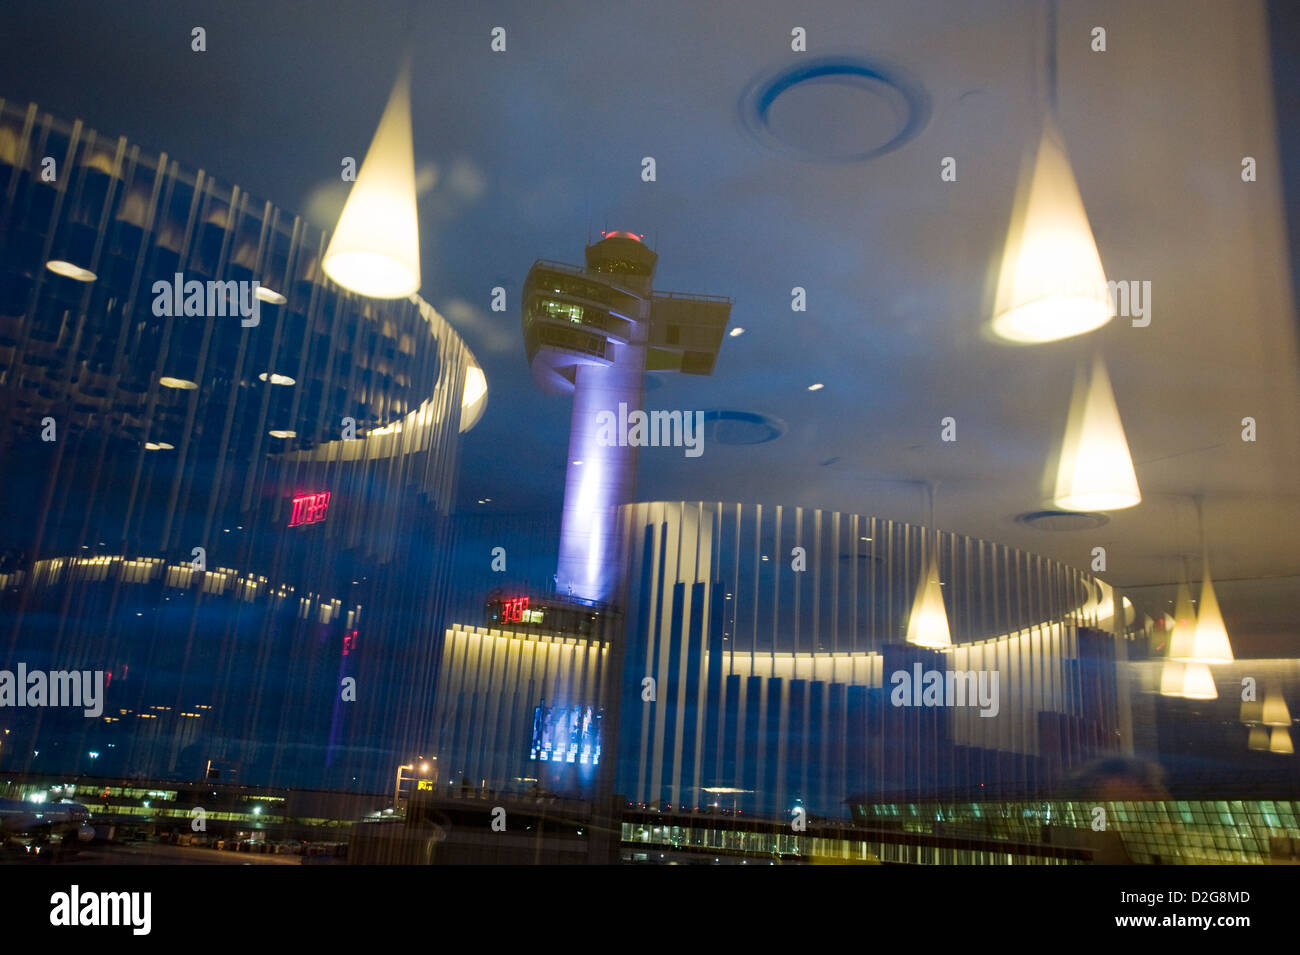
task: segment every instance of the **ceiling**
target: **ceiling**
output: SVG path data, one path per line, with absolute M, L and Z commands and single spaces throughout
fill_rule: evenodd
M 667 377 L 646 396 L 650 407 L 746 412 L 784 421 L 784 434 L 763 444 L 709 444 L 698 459 L 668 448 L 642 451 L 639 496 L 801 504 L 922 522 L 927 510 L 918 482 L 935 481 L 938 524 L 1087 567 L 1094 546 L 1107 547 L 1107 578 L 1152 608 L 1170 600 L 1183 557 L 1200 553 L 1194 496 L 1204 496 L 1204 536 L 1238 655 L 1295 655 L 1300 595 L 1300 365 L 1284 187 L 1296 188 L 1279 153 L 1267 7 L 1261 3 L 1063 3 L 1059 23 L 1059 120 L 1108 277 L 1151 282 L 1151 325 L 1138 329 L 1122 318 L 1086 338 L 1027 348 L 996 344 L 983 333 L 1024 147 L 1037 140 L 1043 113 L 1045 5 L 1016 0 L 916 4 L 695 2 L 450 5 L 338 2 L 319 9 L 296 3 L 220 4 L 146 0 L 105 8 L 57 0 L 32 5 L 0 29 L 0 92 L 170 154 L 330 227 L 347 191 L 338 174 L 341 157 L 364 155 L 408 37 L 415 52 L 414 134 L 421 179 L 422 289 L 483 360 L 491 391 L 486 417 L 466 439 L 462 506 L 518 511 L 559 507 L 570 402 L 538 393 L 529 375 L 519 328 L 518 290 L 535 257 L 580 262 L 584 243 L 605 228 L 642 231 L 659 254 L 658 287 L 731 296 L 741 336 L 725 340 L 712 378 Z M 1043 506 L 1042 471 L 1064 426 L 1074 366 L 1097 346 L 1104 351 L 1145 500 L 1096 530 L 1049 533 L 1013 520 Z M 746 123 L 745 91 L 803 57 L 833 54 L 889 67 L 924 96 L 926 119 L 899 148 L 860 162 L 835 159 L 889 133 L 894 104 L 840 83 L 805 85 L 772 116 L 785 150 Z M 793 26 L 807 29 L 808 54 L 790 52 Z M 487 307 L 497 284 L 510 293 L 506 314 Z M 1257 158 L 1258 182 L 1241 182 L 1242 156 Z M 207 29 L 207 53 L 190 51 L 191 27 Z M 1258 442 L 1240 440 L 1242 417 L 1258 420 Z M 1092 27 L 1106 27 L 1107 52 L 1090 50 Z M 490 51 L 494 26 L 507 28 L 507 52 Z M 642 157 L 656 158 L 657 182 L 641 182 Z M 807 289 L 807 312 L 791 311 L 792 287 Z M 940 181 L 942 158 L 956 158 L 957 182 Z M 939 440 L 944 416 L 957 419 L 957 441 Z

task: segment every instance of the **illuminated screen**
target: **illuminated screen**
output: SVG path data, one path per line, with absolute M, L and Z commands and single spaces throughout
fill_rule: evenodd
M 602 715 L 589 705 L 563 706 L 548 706 L 543 702 L 535 708 L 530 758 L 535 760 L 597 766 L 601 753 L 601 736 L 600 727 Z
M 318 493 L 295 496 L 293 500 L 293 508 L 291 516 L 290 527 L 321 522 L 325 519 L 330 497 L 330 492 L 326 491 Z
M 529 603 L 530 597 L 525 596 L 489 601 L 488 607 L 490 611 L 494 611 L 492 618 L 493 622 L 501 621 L 507 623 L 525 623 L 542 624 L 544 617 L 544 611 L 540 609 L 529 609 Z

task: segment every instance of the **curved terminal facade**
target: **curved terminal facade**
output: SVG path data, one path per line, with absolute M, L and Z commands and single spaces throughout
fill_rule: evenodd
M 1127 684 L 1117 679 L 1127 644 L 1111 587 L 1072 568 L 991 542 L 938 533 L 937 558 L 953 646 L 940 652 L 905 642 L 925 548 L 936 546 L 933 530 L 854 514 L 798 508 L 698 502 L 653 502 L 623 507 L 625 636 L 620 648 L 618 793 L 647 810 L 722 811 L 779 818 L 800 807 L 812 817 L 847 818 L 853 805 L 963 797 L 988 799 L 1050 791 L 1091 760 L 1132 751 Z
M 382 788 L 396 757 L 427 741 L 426 700 L 432 688 L 461 433 L 479 420 L 487 399 L 485 378 L 465 343 L 424 300 L 375 301 L 344 292 L 325 278 L 319 265 L 328 237 L 302 220 L 207 173 L 31 107 L 0 103 L 0 410 L 9 422 L 0 451 L 7 493 L 0 510 L 0 635 L 6 658 L 34 670 L 100 672 L 105 683 L 102 713 L 91 719 L 58 707 L 8 711 L 0 765 L 14 769 L 193 778 L 216 772 L 241 781 Z

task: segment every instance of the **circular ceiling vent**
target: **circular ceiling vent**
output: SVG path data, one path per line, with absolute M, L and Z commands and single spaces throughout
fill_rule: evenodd
M 781 419 L 762 414 L 728 410 L 710 410 L 704 412 L 704 420 L 708 426 L 709 440 L 723 445 L 752 445 L 774 440 L 785 433 L 787 426 Z
M 1099 528 L 1109 522 L 1109 517 L 1102 513 L 1065 511 L 1059 510 L 1042 510 L 1018 515 L 1015 519 L 1018 523 L 1024 524 L 1043 531 L 1064 532 L 1089 530 Z
M 761 77 L 752 83 L 741 100 L 741 116 L 747 128 L 763 145 L 800 158 L 826 162 L 851 162 L 868 160 L 897 149 L 915 137 L 930 119 L 930 100 L 922 87 L 898 68 L 856 57 L 839 56 L 808 60 Z

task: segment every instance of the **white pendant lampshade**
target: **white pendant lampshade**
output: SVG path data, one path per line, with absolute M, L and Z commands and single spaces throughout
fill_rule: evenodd
M 1275 727 L 1271 729 L 1269 751 L 1276 754 L 1293 754 L 1294 752 L 1292 740 L 1288 729 L 1284 727 Z
M 459 430 L 463 433 L 473 428 L 483 416 L 486 408 L 488 389 L 486 378 L 482 369 L 474 364 L 466 368 L 465 382 L 462 393 L 461 423 Z
M 1171 697 L 1182 697 L 1186 665 L 1181 662 L 1167 659 L 1162 666 L 1159 695 Z
M 1285 699 L 1279 694 L 1270 691 L 1266 693 L 1261 712 L 1259 722 L 1267 726 L 1276 727 L 1290 727 L 1292 720 Z
M 1193 659 L 1193 646 L 1196 621 L 1196 613 L 1190 595 L 1190 586 L 1184 581 L 1179 584 L 1175 602 L 1174 624 L 1169 640 L 1169 659 L 1187 661 Z
M 1268 728 L 1261 726 L 1251 726 L 1248 738 L 1248 749 L 1260 751 L 1265 751 L 1269 749 L 1270 741 L 1270 732 Z
M 1207 567 L 1204 574 L 1193 639 L 1190 660 L 1207 664 L 1233 663 L 1234 656 Z
M 1061 136 L 1049 119 L 1045 125 L 1034 160 L 1031 177 L 1021 182 L 1005 247 L 996 294 L 992 331 L 1002 340 L 1026 344 L 1047 342 L 1090 332 L 1113 318 L 1113 309 L 1099 253 Z
M 908 643 L 933 649 L 951 648 L 951 636 L 940 583 L 937 561 L 931 560 L 927 564 L 917 589 L 909 619 L 906 639 Z
M 1216 699 L 1218 695 L 1211 671 L 1208 665 L 1203 663 L 1186 663 L 1184 667 L 1184 677 L 1181 695 L 1187 699 L 1202 700 Z
M 1128 445 L 1107 372 L 1099 356 L 1094 359 L 1086 386 L 1081 378 L 1076 381 L 1057 473 L 1053 501 L 1058 508 L 1074 511 L 1112 511 L 1132 507 L 1140 503 L 1141 497 Z
M 410 67 L 403 65 L 322 261 L 325 273 L 338 285 L 365 296 L 383 299 L 408 297 L 420 288 L 419 240 L 410 102 Z

